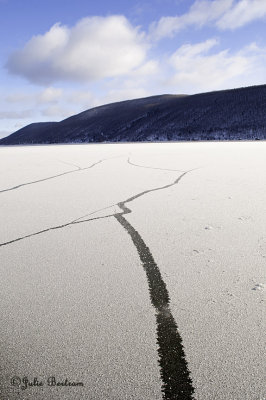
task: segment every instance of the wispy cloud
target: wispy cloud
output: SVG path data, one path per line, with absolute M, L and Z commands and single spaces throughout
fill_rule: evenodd
M 262 0 L 242 0 L 238 1 L 234 0 L 196 0 L 192 5 L 186 14 L 174 16 L 164 16 L 158 21 L 153 22 L 150 27 L 150 37 L 155 40 L 159 40 L 166 37 L 172 37 L 181 30 L 191 26 L 197 27 L 196 28 L 211 24 L 222 30 L 232 30 L 243 26 L 253 21 L 262 19 L 266 17 L 266 1 Z
M 33 116 L 33 110 L 24 110 L 22 111 L 0 111 L 0 119 L 21 119 L 28 118 Z
M 37 102 L 42 103 L 57 103 L 61 98 L 63 94 L 63 90 L 59 88 L 49 87 L 47 87 L 47 88 L 37 95 L 36 98 Z
M 46 117 L 56 118 L 57 119 L 62 118 L 60 119 L 66 118 L 74 114 L 75 112 L 75 111 L 65 107 L 54 105 L 52 105 L 48 107 L 41 110 L 41 114 Z
M 220 18 L 217 22 L 217 26 L 221 29 L 234 29 L 239 28 L 255 20 L 262 19 L 266 17 L 266 0 L 242 0 L 237 3 Z
M 218 52 L 209 53 L 218 44 L 218 40 L 214 39 L 209 39 L 207 41 L 195 44 L 182 45 L 170 58 L 169 63 L 175 71 L 167 81 L 167 84 L 175 87 L 177 92 L 188 91 L 193 93 L 203 91 L 225 89 L 232 87 L 246 86 L 254 84 L 262 84 L 266 78 L 266 74 L 264 67 L 266 60 L 266 49 L 260 48 L 254 43 L 236 52 L 232 53 L 228 49 Z
M 192 25 L 198 27 L 200 27 L 208 23 L 215 21 L 219 18 L 224 15 L 225 12 L 229 11 L 233 3 L 233 0 L 198 0 L 193 3 L 188 12 L 188 13 L 178 16 L 164 16 L 157 22 L 152 23 L 150 27 L 150 35 L 154 40 L 158 40 L 166 37 L 170 37 L 174 35 L 179 31 L 183 29 Z
M 43 104 L 56 103 L 62 98 L 63 94 L 63 90 L 59 88 L 56 88 L 49 86 L 41 91 L 40 91 L 33 93 L 24 93 L 18 92 L 12 93 L 5 97 L 5 101 L 8 103 L 25 103 L 30 104 L 28 103 L 37 104 Z

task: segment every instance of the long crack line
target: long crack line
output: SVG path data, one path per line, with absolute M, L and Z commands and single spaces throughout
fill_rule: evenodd
M 68 223 L 48 228 L 38 232 L 0 244 L 2 246 L 53 230 L 64 228 L 71 225 L 78 224 L 100 219 L 114 217 L 126 231 L 129 235 L 137 251 L 147 278 L 151 303 L 155 309 L 158 351 L 163 399 L 168 400 L 194 400 L 193 396 L 194 390 L 187 363 L 181 337 L 178 331 L 178 328 L 170 308 L 170 297 L 165 283 L 161 275 L 160 270 L 153 257 L 148 247 L 138 232 L 128 221 L 123 215 L 133 212 L 125 205 L 149 193 L 169 188 L 179 183 L 181 179 L 195 169 L 183 172 L 175 181 L 167 185 L 144 191 L 132 196 L 125 200 L 116 204 L 122 211 L 105 216 L 82 220 L 80 219 L 85 217 L 80 217 Z M 103 208 L 107 209 L 114 206 L 114 205 Z M 98 212 L 102 210 L 98 210 L 90 214 Z
M 129 157 L 127 161 L 130 165 L 131 165 L 142 168 L 148 169 L 152 169 L 165 171 L 182 172 L 186 172 L 183 170 L 171 169 L 155 167 L 141 165 L 133 163 L 130 159 Z
M 80 224 L 101 219 L 109 218 L 118 215 L 122 215 L 127 213 L 131 213 L 131 210 L 126 207 L 125 204 L 134 200 L 146 194 L 156 191 L 165 189 L 177 184 L 184 175 L 192 171 L 198 169 L 196 168 L 185 172 L 172 183 L 164 186 L 151 189 L 141 192 L 125 200 L 97 210 L 83 216 L 76 218 L 76 219 L 66 223 L 50 227 L 30 234 L 16 238 L 12 240 L 5 242 L 0 243 L 0 247 L 8 245 L 22 240 L 54 230 L 61 229 L 71 225 Z M 122 213 L 115 213 L 104 216 L 84 219 L 82 219 L 88 216 L 95 214 L 99 212 L 110 208 L 115 206 L 119 206 L 123 211 Z
M 168 400 L 194 400 L 193 396 L 194 390 L 187 363 L 181 337 L 178 331 L 178 328 L 170 308 L 170 297 L 165 283 L 163 279 L 159 268 L 154 259 L 150 250 L 136 229 L 122 216 L 133 212 L 125 204 L 130 202 L 148 193 L 168 188 L 178 183 L 190 171 L 186 171 L 172 183 L 161 187 L 145 191 L 129 198 L 125 201 L 117 204 L 124 212 L 114 214 L 114 216 L 130 236 L 133 243 L 137 251 L 147 278 L 151 303 L 155 309 L 156 315 L 157 340 L 160 371 L 162 382 L 162 389 L 163 399 Z
M 87 170 L 94 167 L 96 165 L 102 163 L 102 162 L 108 160 L 106 159 L 102 159 L 94 163 L 89 166 L 83 168 L 81 167 L 76 166 L 76 169 L 67 171 L 59 174 L 48 177 L 41 179 L 33 181 L 20 184 L 13 187 L 1 190 L 0 189 L 0 193 L 2 193 L 18 189 L 25 186 L 31 185 L 49 180 L 53 179 L 69 174 L 82 171 Z M 69 162 L 64 164 L 68 164 L 69 166 Z
M 77 170 L 81 170 L 83 168 L 78 165 L 71 163 L 60 160 L 56 160 L 59 161 L 61 163 L 66 164 L 64 165 L 69 165 L 73 167 L 73 166 L 77 168 Z

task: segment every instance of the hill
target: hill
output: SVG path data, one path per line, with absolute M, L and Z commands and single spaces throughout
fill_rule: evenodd
M 155 141 L 212 140 L 266 139 L 266 85 L 243 88 L 205 93 L 193 95 L 162 95 L 133 100 L 119 102 L 93 108 L 59 122 L 48 122 L 31 124 L 0 140 L 0 145 L 25 144 L 113 142 Z

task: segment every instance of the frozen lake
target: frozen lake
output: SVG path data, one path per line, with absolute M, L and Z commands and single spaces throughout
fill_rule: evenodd
M 266 178 L 266 142 L 116 144 L 0 147 L 0 348 L 0 400 L 30 399 L 39 400 L 83 399 L 88 400 L 120 399 L 153 400 L 161 399 L 232 400 L 262 400 L 266 398 L 264 349 L 265 343 Z

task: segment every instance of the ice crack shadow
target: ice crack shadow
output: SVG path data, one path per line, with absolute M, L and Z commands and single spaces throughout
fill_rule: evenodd
M 160 370 L 161 379 L 163 383 L 162 388 L 163 398 L 169 400 L 192 400 L 194 391 L 186 359 L 181 337 L 178 331 L 178 328 L 169 306 L 170 298 L 166 285 L 163 279 L 159 268 L 154 259 L 150 250 L 136 229 L 122 216 L 132 212 L 125 204 L 130 202 L 147 193 L 168 188 L 178 183 L 190 170 L 180 175 L 173 183 L 157 188 L 145 191 L 131 197 L 125 201 L 117 204 L 124 212 L 114 214 L 114 216 L 130 236 L 132 241 L 136 248 L 148 281 L 150 299 L 152 304 L 156 311 L 157 339 Z
M 147 278 L 151 303 L 155 309 L 158 351 L 163 399 L 168 400 L 194 400 L 193 396 L 194 390 L 187 363 L 181 337 L 178 331 L 178 328 L 170 308 L 170 297 L 165 283 L 163 279 L 159 268 L 154 259 L 150 250 L 138 232 L 128 221 L 123 215 L 133 212 L 125 205 L 149 193 L 169 188 L 179 183 L 181 179 L 196 168 L 192 170 L 184 172 L 170 184 L 141 192 L 123 201 L 116 204 L 122 211 L 105 216 L 80 220 L 87 216 L 114 206 L 113 205 L 86 215 L 68 223 L 48 228 L 44 230 L 4 243 L 0 244 L 2 246 L 52 230 L 65 228 L 70 225 L 89 222 L 90 221 L 114 217 L 129 235 L 137 251 Z
M 162 379 L 162 388 L 163 398 L 170 400 L 189 400 L 193 399 L 194 388 L 193 387 L 182 343 L 182 339 L 178 331 L 179 330 L 169 307 L 170 299 L 168 291 L 159 269 L 149 249 L 139 234 L 129 222 L 120 214 L 114 216 L 127 232 L 130 236 L 136 248 L 145 271 L 148 283 L 151 302 L 156 311 L 157 340 L 161 380 Z

